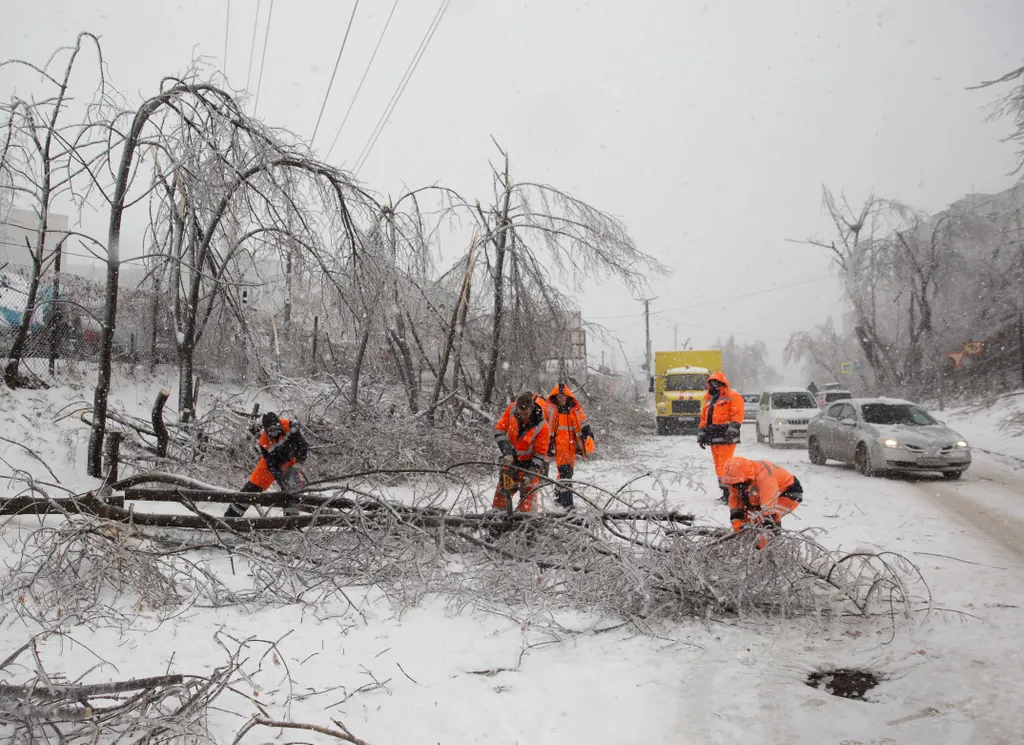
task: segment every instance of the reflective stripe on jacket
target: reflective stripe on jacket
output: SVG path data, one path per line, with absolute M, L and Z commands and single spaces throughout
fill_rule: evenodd
M 710 444 L 728 444 L 739 442 L 739 426 L 743 423 L 745 406 L 742 395 L 732 389 L 729 385 L 728 378 L 719 370 L 710 376 L 708 380 L 718 380 L 724 383 L 717 396 L 706 393 L 702 402 L 699 433 L 704 435 Z
M 557 464 L 561 465 L 574 463 L 577 452 L 583 449 L 583 440 L 589 433 L 587 418 L 582 407 L 567 385 L 561 383 L 553 388 L 547 400 L 551 411 L 551 426 L 554 439 L 553 448 Z M 561 390 L 567 397 L 567 406 L 560 410 L 557 404 L 557 395 Z
M 547 453 L 550 442 L 550 428 L 548 422 L 548 413 L 535 400 L 535 406 L 528 421 L 522 422 L 516 411 L 515 402 L 511 403 L 496 424 L 494 430 L 495 441 L 504 453 L 510 445 L 518 461 L 528 461 L 535 458 L 539 463 L 547 462 Z

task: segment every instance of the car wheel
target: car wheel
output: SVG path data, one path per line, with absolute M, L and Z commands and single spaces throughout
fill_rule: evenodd
M 958 480 L 963 476 L 963 471 L 950 471 L 948 472 L 943 472 L 943 477 L 948 480 Z
M 817 465 L 825 465 L 827 460 L 827 459 L 823 453 L 817 439 L 812 437 L 808 441 L 808 455 L 811 463 Z
M 759 423 L 755 422 L 756 439 L 758 443 L 764 443 L 765 439 L 761 432 L 759 427 Z
M 776 447 L 776 443 L 774 433 L 774 427 L 770 425 L 768 437 L 769 446 L 774 449 Z
M 869 477 L 874 476 L 875 472 L 870 461 L 870 455 L 866 446 L 862 442 L 857 448 L 855 453 L 854 462 L 857 471 L 864 476 Z
M 662 436 L 667 435 L 667 424 L 664 419 L 659 417 L 657 420 L 657 435 Z

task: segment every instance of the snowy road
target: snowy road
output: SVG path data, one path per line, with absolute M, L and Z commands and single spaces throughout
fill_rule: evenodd
M 1002 745 L 1021 742 L 1024 720 L 1018 705 L 1024 694 L 1024 660 L 1018 642 L 1024 630 L 1024 550 L 1024 501 L 1016 472 L 982 455 L 959 483 L 937 479 L 867 478 L 842 465 L 813 466 L 802 449 L 777 449 L 754 443 L 745 428 L 739 455 L 772 461 L 796 473 L 805 486 L 805 503 L 788 521 L 791 528 L 819 526 L 829 531 L 820 541 L 835 548 L 897 551 L 918 564 L 928 582 L 939 610 L 905 625 L 892 639 L 890 628 L 861 621 L 819 625 L 797 620 L 789 628 L 745 623 L 712 623 L 706 653 L 680 660 L 678 680 L 677 742 L 710 743 L 869 745 L 983 743 Z M 669 495 L 669 499 L 711 521 L 727 524 L 727 509 L 717 501 L 710 455 L 700 452 L 692 438 L 651 438 L 639 444 L 635 463 L 651 468 L 670 468 L 689 457 L 702 458 L 705 495 L 696 496 L 683 487 Z M 825 665 L 874 669 L 887 678 L 866 702 L 838 699 L 802 684 L 810 671 Z
M 758 444 L 745 426 L 740 455 L 771 460 L 794 471 L 805 485 L 806 501 L 786 522 L 789 528 L 823 528 L 822 544 L 835 548 L 896 551 L 918 564 L 929 584 L 936 610 L 898 623 L 895 635 L 888 622 L 858 619 L 714 620 L 668 624 L 652 637 L 624 629 L 595 634 L 587 630 L 609 622 L 568 612 L 521 621 L 498 609 L 452 606 L 446 598 L 426 598 L 411 610 L 392 607 L 373 590 L 351 590 L 358 614 L 344 602 L 211 609 L 195 607 L 165 620 L 146 610 L 129 628 L 98 628 L 69 624 L 64 633 L 89 648 L 53 639 L 40 646 L 51 673 L 74 679 L 97 664 L 93 652 L 112 665 L 90 675 L 118 679 L 167 673 L 202 674 L 224 662 L 224 651 L 212 642 L 215 633 L 280 641 L 282 668 L 274 662 L 250 672 L 260 703 L 278 716 L 325 724 L 335 715 L 372 743 L 416 742 L 554 745 L 571 742 L 666 745 L 1017 745 L 1022 742 L 1024 686 L 1024 551 L 1024 501 L 1019 470 L 981 453 L 962 481 L 867 478 L 841 465 L 811 466 L 803 449 L 774 450 Z M 700 522 L 727 525 L 728 511 L 718 500 L 710 454 L 699 450 L 692 437 L 640 437 L 627 457 L 580 462 L 578 478 L 612 490 L 650 470 L 694 471 L 704 493 L 684 479 L 639 480 L 638 485 L 697 515 Z M 54 430 L 55 411 L 83 395 L 71 390 L 64 401 L 52 391 L 8 393 L 0 409 L 10 439 L 29 445 L 50 463 L 64 484 L 90 484 L 81 472 L 85 426 L 66 419 Z M 868 668 L 885 677 L 866 702 L 841 699 L 803 684 L 808 673 L 826 666 Z M 210 717 L 213 730 L 226 743 L 255 709 L 236 695 Z M 38 630 L 11 613 L 0 617 L 0 659 Z M 18 446 L 5 444 L 0 453 L 13 466 L 31 472 L 40 465 Z M 119 394 L 145 415 L 151 397 L 148 387 Z M 25 517 L 5 528 L 6 540 L 38 523 Z M 217 558 L 224 578 L 235 584 L 234 567 Z M 0 543 L 0 561 L 11 564 L 18 558 Z M 387 687 L 364 690 L 372 674 Z M 266 650 L 254 641 L 254 661 Z

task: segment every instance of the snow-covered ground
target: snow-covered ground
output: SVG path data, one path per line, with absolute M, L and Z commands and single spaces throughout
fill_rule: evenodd
M 962 481 L 864 478 L 848 467 L 810 465 L 803 450 L 775 450 L 756 444 L 745 426 L 741 455 L 772 460 L 799 475 L 807 498 L 787 527 L 818 526 L 828 531 L 820 540 L 829 547 L 897 551 L 921 567 L 938 609 L 892 626 L 882 621 L 797 619 L 771 624 L 725 618 L 674 625 L 651 637 L 626 628 L 597 633 L 608 621 L 570 614 L 522 619 L 496 609 L 456 611 L 441 597 L 400 613 L 371 590 L 348 593 L 357 611 L 344 604 L 191 610 L 164 621 L 151 609 L 123 629 L 67 626 L 40 646 L 49 671 L 73 679 L 103 659 L 108 665 L 90 672 L 90 681 L 176 673 L 207 674 L 227 660 L 226 648 L 246 639 L 249 678 L 220 700 L 210 725 L 225 743 L 256 710 L 254 699 L 276 717 L 329 725 L 332 716 L 373 745 L 392 743 L 561 743 L 889 745 L 908 743 L 1018 743 L 1024 741 L 1024 646 L 1024 491 L 1019 464 L 980 453 Z M 21 468 L 42 480 L 80 490 L 94 485 L 83 474 L 85 431 L 80 421 L 59 417 L 66 406 L 90 401 L 89 390 L 75 385 L 42 392 L 0 390 L 0 476 Z M 702 522 L 727 525 L 727 508 L 717 502 L 710 457 L 688 437 L 643 437 L 626 460 L 591 460 L 580 465 L 578 478 L 613 488 L 646 471 L 678 468 L 693 457 L 701 462 L 704 493 L 683 482 L 663 484 L 668 502 L 697 514 Z M 808 672 L 825 667 L 871 668 L 885 679 L 864 701 L 844 700 L 803 684 Z M 144 416 L 159 385 L 121 382 L 112 396 L 118 408 Z M 4 657 L 41 629 L 3 608 L 0 657 Z M 943 417 L 973 442 L 983 443 L 995 413 Z M 38 524 L 37 518 L 20 517 L 0 524 L 0 558 L 9 565 L 13 536 Z M 331 741 L 310 731 L 277 740 Z M 278 734 L 265 729 L 247 736 L 253 742 Z M 20 445 L 30 448 L 53 469 L 52 475 Z

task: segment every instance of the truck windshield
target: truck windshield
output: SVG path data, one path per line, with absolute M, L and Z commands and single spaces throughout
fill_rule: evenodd
M 707 384 L 707 375 L 703 374 L 694 374 L 668 374 L 666 378 L 664 390 L 669 391 L 684 391 L 703 390 Z

